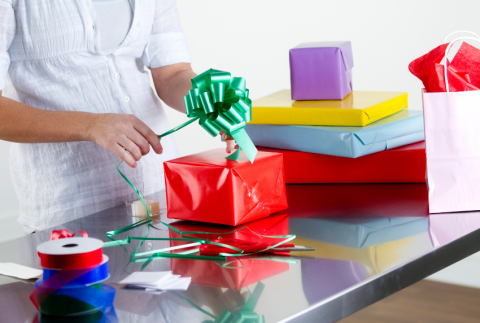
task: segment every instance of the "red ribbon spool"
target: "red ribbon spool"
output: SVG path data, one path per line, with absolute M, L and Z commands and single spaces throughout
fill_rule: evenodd
M 68 270 L 81 269 L 95 267 L 101 264 L 103 260 L 103 254 L 102 249 L 103 243 L 101 240 L 90 238 L 73 238 L 64 238 L 52 240 L 44 243 L 37 247 L 37 252 L 40 259 L 40 263 L 43 268 L 61 270 Z
M 41 261 L 41 265 L 43 268 L 68 270 L 88 268 L 97 266 L 101 264 L 103 260 L 103 254 L 101 248 L 94 251 L 86 253 L 81 254 L 63 255 L 48 255 L 38 252 Z

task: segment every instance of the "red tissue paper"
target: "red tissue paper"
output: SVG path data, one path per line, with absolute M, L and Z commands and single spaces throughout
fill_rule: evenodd
M 164 162 L 167 203 L 167 217 L 171 218 L 228 225 L 236 225 L 266 217 L 273 213 L 288 208 L 287 202 L 283 163 L 283 155 L 278 153 L 259 152 L 252 165 L 243 152 L 237 161 L 225 159 L 227 155 L 224 149 L 212 150 Z
M 257 147 L 259 152 L 274 152 L 283 153 L 285 172 L 285 179 L 287 184 L 304 183 L 425 183 L 426 160 L 425 147 L 425 141 L 420 142 L 355 158 L 350 158 L 303 152 L 268 148 L 261 147 Z
M 448 63 L 447 70 L 449 89 L 451 92 L 480 90 L 480 50 L 472 46 L 467 43 L 463 42 L 451 63 Z M 445 52 L 449 43 L 439 46 L 428 53 L 416 59 L 409 64 L 409 69 L 411 73 L 420 79 L 423 83 L 427 92 L 446 92 L 445 79 L 444 75 L 445 69 L 441 62 L 445 56 Z
M 218 262 L 187 259 L 171 259 L 171 269 L 173 274 L 192 278 L 192 283 L 197 284 L 239 290 L 245 287 L 265 279 L 289 270 L 289 263 L 261 259 L 261 256 L 248 257 L 228 258 L 227 265 L 221 266 Z M 223 232 L 229 232 L 241 229 L 245 224 L 234 228 L 217 225 L 205 224 L 182 221 L 173 223 L 172 226 L 184 232 L 191 231 L 217 233 L 219 235 L 194 234 L 188 234 L 190 236 L 207 239 L 217 238 L 219 236 L 223 238 L 231 238 L 254 242 L 275 243 L 281 242 L 284 239 L 274 239 L 266 237 L 260 237 L 259 235 L 273 236 L 288 235 L 288 216 L 285 214 L 277 214 L 266 218 L 251 222 L 247 224 L 248 229 L 244 229 L 233 233 L 223 234 Z M 172 241 L 170 243 L 172 247 L 185 244 L 192 243 L 185 241 Z M 176 232 L 170 231 L 170 238 L 181 238 L 182 236 Z M 183 252 L 187 249 L 182 249 L 177 252 Z

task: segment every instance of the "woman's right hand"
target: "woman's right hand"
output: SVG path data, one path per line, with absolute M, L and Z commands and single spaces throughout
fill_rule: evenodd
M 119 114 L 111 114 L 95 114 L 90 125 L 87 136 L 88 140 L 96 143 L 106 149 L 114 153 L 133 169 L 137 166 L 137 162 L 144 155 L 148 154 L 151 146 L 156 153 L 161 155 L 163 148 L 157 135 L 144 123 L 139 119 L 133 115 Z

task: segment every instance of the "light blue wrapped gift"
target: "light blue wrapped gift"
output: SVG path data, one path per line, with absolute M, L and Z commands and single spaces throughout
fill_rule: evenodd
M 245 129 L 255 145 L 264 147 L 307 152 L 344 157 L 354 158 L 406 145 L 424 140 L 424 127 L 422 111 L 404 110 L 395 114 L 363 127 L 306 126 L 247 124 Z
M 299 237 L 336 245 L 354 248 L 363 248 L 388 242 L 398 240 L 428 231 L 428 217 L 394 217 L 390 218 L 289 218 L 289 233 L 297 235 Z

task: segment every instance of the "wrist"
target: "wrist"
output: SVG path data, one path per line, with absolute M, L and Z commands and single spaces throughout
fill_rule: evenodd
M 98 122 L 98 119 L 100 115 L 95 113 L 86 113 L 85 131 L 83 133 L 83 140 L 81 141 L 89 141 L 96 142 L 95 129 Z

